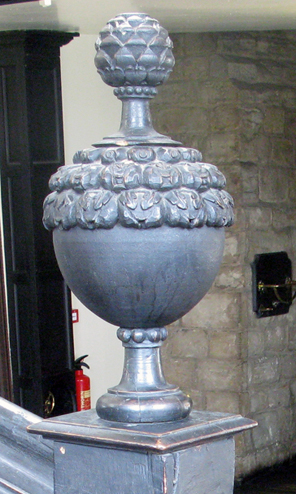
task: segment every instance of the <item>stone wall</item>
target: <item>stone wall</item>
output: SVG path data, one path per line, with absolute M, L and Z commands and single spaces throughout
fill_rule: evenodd
M 163 357 L 166 376 L 169 381 L 176 382 L 193 396 L 195 408 L 239 413 L 257 420 L 260 424 L 254 431 L 240 435 L 237 439 L 237 477 L 284 460 L 296 454 L 296 300 L 288 315 L 258 319 L 252 311 L 250 264 L 258 253 L 286 250 L 295 267 L 296 258 L 296 34 L 292 32 L 242 32 L 230 33 L 175 34 L 173 38 L 175 47 L 176 67 L 168 83 L 162 88 L 153 104 L 153 120 L 157 130 L 200 150 L 205 161 L 217 165 L 227 178 L 227 189 L 235 199 L 236 223 L 227 232 L 224 258 L 220 272 L 210 292 L 194 309 L 170 328 L 170 336 L 164 348 Z

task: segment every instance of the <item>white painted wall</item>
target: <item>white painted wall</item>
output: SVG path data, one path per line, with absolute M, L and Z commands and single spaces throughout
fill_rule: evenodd
M 119 127 L 121 108 L 121 104 L 113 94 L 112 88 L 105 85 L 96 71 L 93 60 L 95 53 L 94 43 L 96 39 L 95 35 L 82 35 L 61 49 L 61 69 L 63 108 L 65 153 L 66 163 L 72 163 L 72 157 L 76 151 L 90 147 L 92 143 L 97 142 L 106 136 L 117 131 Z M 72 302 L 73 308 L 79 310 L 79 322 L 73 324 L 74 336 L 75 356 L 78 357 L 84 354 L 89 354 L 87 361 L 90 366 L 90 370 L 85 372 L 91 377 L 91 392 L 92 406 L 95 406 L 97 398 L 105 392 L 108 387 L 118 384 L 121 377 L 123 361 L 123 349 L 116 335 L 117 328 L 100 319 L 83 306 L 73 294 Z

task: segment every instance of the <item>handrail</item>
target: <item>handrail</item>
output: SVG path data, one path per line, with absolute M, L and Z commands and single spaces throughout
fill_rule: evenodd
M 45 440 L 40 436 L 33 436 L 27 432 L 27 427 L 42 420 L 39 417 L 0 397 L 0 494 L 53 494 L 53 442 Z

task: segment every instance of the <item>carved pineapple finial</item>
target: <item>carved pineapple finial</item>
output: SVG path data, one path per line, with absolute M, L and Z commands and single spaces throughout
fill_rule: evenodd
M 96 47 L 97 53 L 95 59 L 95 64 L 104 82 L 109 85 L 114 87 L 127 86 L 134 87 L 139 86 L 154 87 L 163 83 L 167 80 L 173 68 L 175 62 L 172 51 L 173 44 L 168 34 L 167 30 L 160 26 L 159 22 L 146 14 L 140 14 L 122 14 L 109 21 L 100 34 L 96 43 Z

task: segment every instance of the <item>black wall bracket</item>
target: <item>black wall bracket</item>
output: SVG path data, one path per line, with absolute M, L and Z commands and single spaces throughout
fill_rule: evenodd
M 293 295 L 293 286 L 296 286 L 296 281 L 292 281 L 292 264 L 286 252 L 277 252 L 275 253 L 259 254 L 255 256 L 252 266 L 252 271 L 253 311 L 256 312 L 258 318 L 284 314 L 289 312 L 289 308 L 293 300 L 296 296 L 296 290 Z

